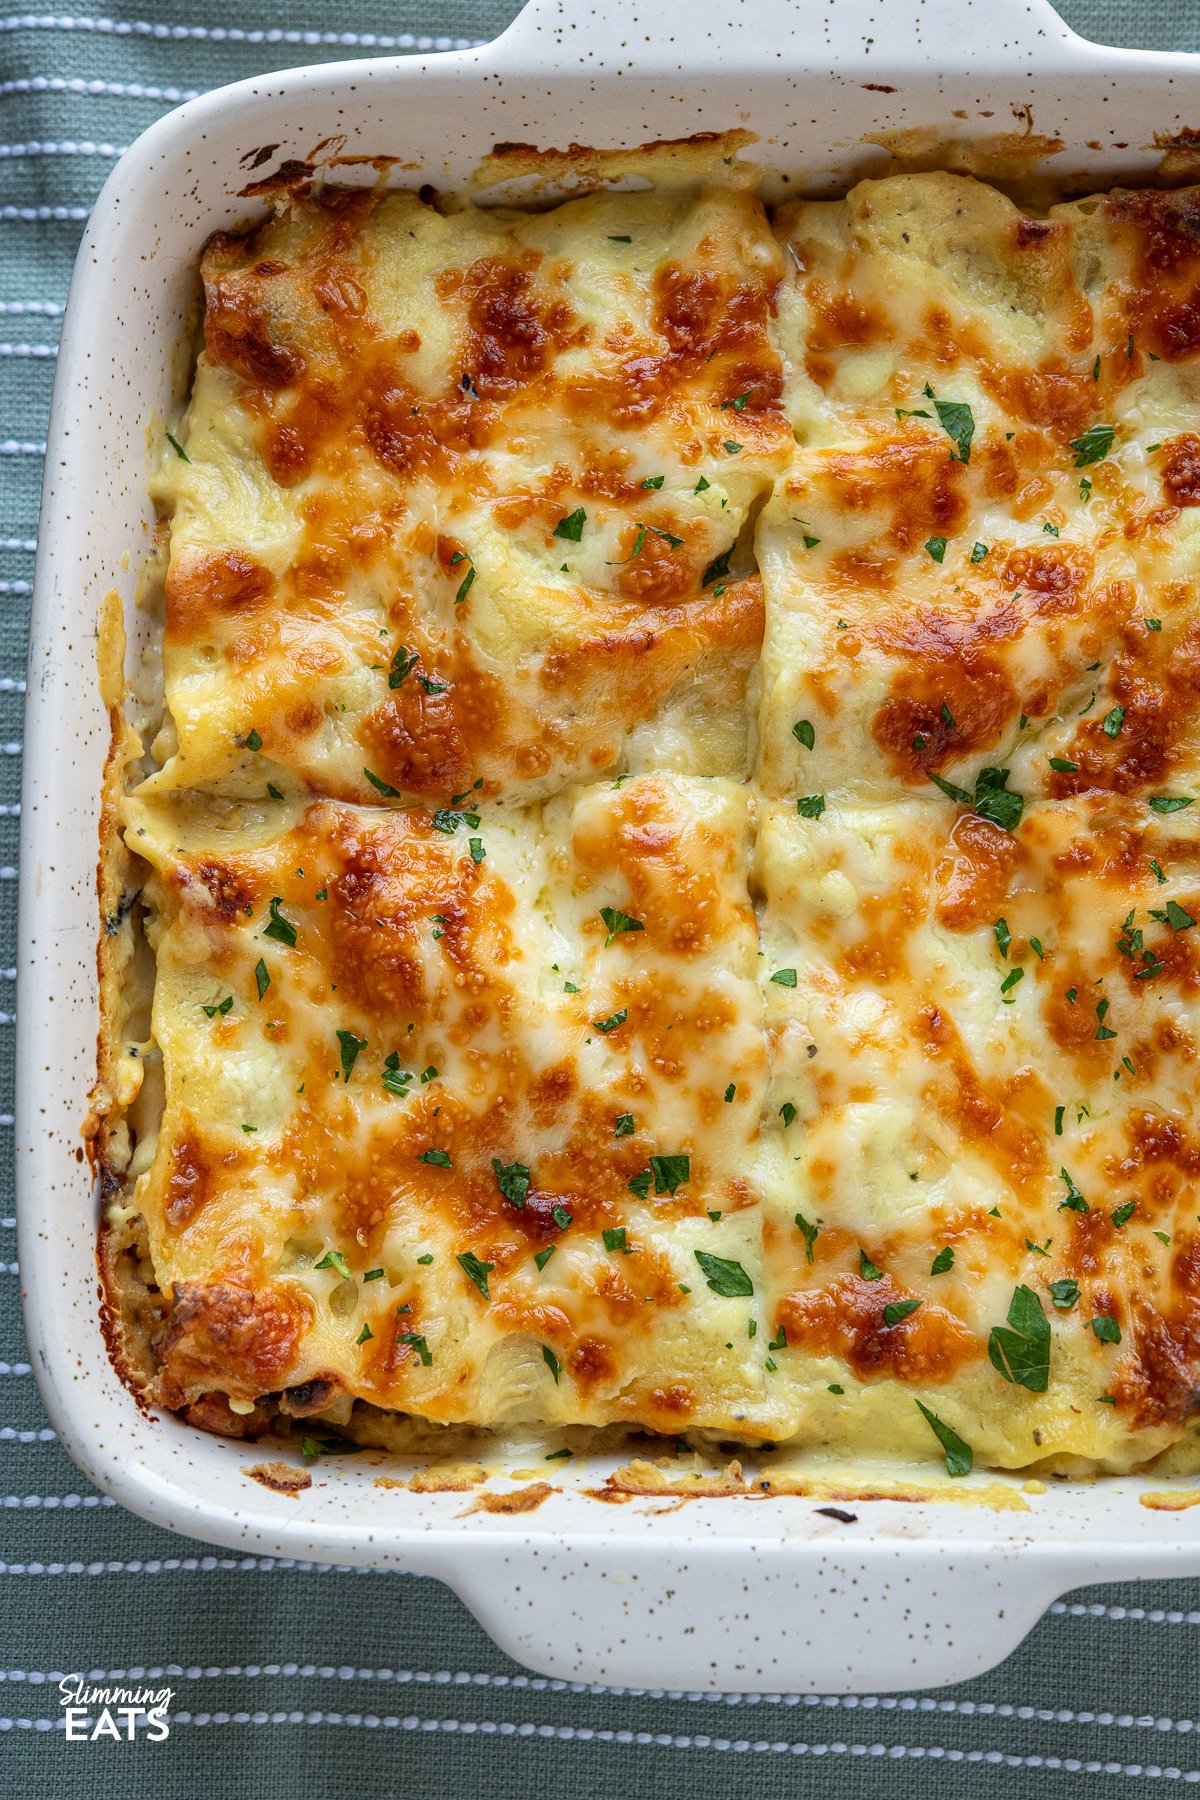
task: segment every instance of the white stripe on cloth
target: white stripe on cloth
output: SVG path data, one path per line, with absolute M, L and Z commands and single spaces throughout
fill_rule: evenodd
M 186 1680 L 192 1682 L 225 1679 L 312 1679 L 458 1687 L 735 1707 L 772 1707 L 933 1714 L 1108 1727 L 1146 1729 L 1187 1734 L 1200 1729 L 1195 1720 L 1124 1714 L 916 1696 L 716 1692 L 627 1687 L 521 1674 L 512 1675 L 465 1671 L 413 1671 L 289 1662 L 280 1664 L 186 1666 L 175 1664 L 75 1671 L 91 1682 Z M 0 1683 L 41 1685 L 57 1683 L 67 1671 L 0 1670 Z M 62 1499 L 79 1505 L 81 1496 L 67 1496 Z
M 274 28 L 260 29 L 118 20 L 103 18 L 23 14 L 0 18 L 0 34 L 31 30 L 96 33 L 100 35 L 149 37 L 161 40 L 190 40 L 226 43 L 319 45 L 424 51 L 478 48 L 490 40 L 447 36 L 343 32 Z
M 144 99 L 175 104 L 196 98 L 204 90 L 92 79 L 34 76 L 0 81 L 0 97 L 14 94 L 51 93 L 67 93 L 89 97 Z
M 1200 1771 L 1168 1766 L 1046 1755 L 1020 1755 L 1006 1751 L 932 1746 L 833 1742 L 823 1743 L 736 1739 L 697 1734 L 655 1733 L 635 1730 L 505 1721 L 434 1719 L 296 1709 L 292 1711 L 169 1713 L 171 1725 L 213 1726 L 236 1725 L 316 1725 L 468 1736 L 483 1736 L 705 1751 L 727 1754 L 811 1756 L 923 1761 L 1175 1780 L 1194 1785 L 1200 1783 Z M 65 1730 L 65 1714 L 54 1718 L 0 1718 L 0 1731 L 23 1730 L 50 1732 Z

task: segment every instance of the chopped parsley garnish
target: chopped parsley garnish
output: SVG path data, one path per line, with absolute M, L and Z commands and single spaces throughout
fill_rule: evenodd
M 1056 1136 L 1061 1136 L 1065 1109 L 1064 1105 L 1059 1105 L 1055 1107 L 1054 1122 L 1054 1130 Z
M 1045 952 L 1042 944 L 1040 940 L 1037 936 L 1031 936 L 1029 941 L 1032 949 L 1040 960 L 1045 960 Z
M 368 782 L 384 797 L 399 797 L 400 791 L 387 782 L 364 765 L 363 773 Z
M 882 1279 L 882 1270 L 869 1259 L 864 1251 L 860 1250 L 860 1275 L 864 1280 L 875 1281 Z
M 696 1250 L 695 1258 L 706 1278 L 707 1285 L 711 1291 L 723 1297 L 751 1297 L 754 1292 L 753 1282 L 739 1262 Z
M 357 1347 L 373 1340 L 374 1335 L 369 1324 L 364 1323 L 361 1332 L 355 1341 Z
M 393 1052 L 386 1058 L 381 1078 L 382 1084 L 386 1090 L 400 1097 L 407 1096 L 410 1084 L 413 1078 L 411 1072 L 401 1069 L 398 1052 Z
M 1144 622 L 1148 630 L 1156 632 L 1161 632 L 1162 626 L 1160 619 L 1147 617 Z
M 690 1178 L 690 1158 L 687 1154 L 651 1155 L 650 1163 L 654 1178 L 656 1195 L 673 1194 Z
M 748 390 L 734 398 L 720 402 L 720 410 L 732 410 L 739 412 L 744 408 L 750 396 L 752 390 Z
M 816 1240 L 819 1235 L 819 1226 L 808 1221 L 803 1214 L 797 1212 L 794 1221 L 804 1240 L 806 1251 L 806 1259 L 809 1264 L 813 1263 L 813 1248 Z
M 1107 1041 L 1116 1037 L 1116 1032 L 1106 1026 L 1104 1022 L 1110 1008 L 1110 1002 L 1106 999 L 1097 1003 L 1096 1014 L 1098 1023 L 1095 1039 L 1099 1041 Z
M 279 801 L 284 800 L 284 795 L 273 783 L 268 781 L 267 786 L 267 793 L 269 798 Z
M 1074 1183 L 1072 1178 L 1064 1167 L 1060 1167 L 1059 1179 L 1066 1183 L 1067 1193 L 1065 1198 L 1059 1202 L 1058 1210 L 1070 1210 L 1085 1214 L 1090 1210 L 1088 1204 Z
M 627 1009 L 623 1008 L 606 1019 L 592 1021 L 594 1028 L 602 1033 L 606 1034 L 615 1029 L 627 1019 Z
M 1011 933 L 1005 919 L 1002 917 L 994 923 L 993 928 L 998 948 L 1002 957 L 1006 960 L 1011 942 Z
M 704 570 L 701 580 L 702 587 L 708 587 L 711 583 L 719 580 L 727 576 L 729 572 L 729 562 L 734 548 L 732 544 L 726 551 L 712 559 Z
M 259 958 L 254 970 L 259 1000 L 263 998 L 270 984 L 270 975 L 263 959 Z
M 580 507 L 558 521 L 554 530 L 554 537 L 561 539 L 577 542 L 581 541 L 583 530 L 587 517 L 585 509 Z
M 361 1278 L 364 1283 L 371 1282 L 383 1278 L 385 1273 L 384 1269 L 380 1267 L 366 1271 Z
M 926 542 L 924 547 L 933 561 L 939 564 L 943 563 L 948 540 L 942 537 L 931 537 Z
M 982 561 L 988 553 L 989 547 L 977 541 L 974 545 L 970 555 L 970 559 L 971 563 L 976 564 Z
M 418 1156 L 417 1160 L 429 1165 L 448 1169 L 452 1167 L 451 1156 L 443 1149 L 429 1149 Z
M 1114 706 L 1106 716 L 1102 723 L 1102 729 L 1109 738 L 1116 738 L 1120 732 L 1125 718 L 1125 708 L 1121 706 Z
M 358 1057 L 367 1044 L 367 1040 L 359 1037 L 347 1030 L 339 1029 L 337 1035 L 340 1047 L 340 1060 L 344 1080 L 348 1084 Z
M 537 1267 L 541 1272 L 555 1253 L 557 1245 L 551 1245 L 534 1255 L 534 1260 Z
M 951 1477 L 962 1477 L 970 1474 L 973 1464 L 973 1450 L 956 1432 L 920 1401 L 916 1399 L 915 1403 L 944 1451 L 947 1471 Z
M 889 1327 L 894 1326 L 913 1313 L 923 1304 L 922 1299 L 912 1299 L 888 1304 L 883 1309 L 882 1316 L 884 1324 Z
M 723 440 L 723 447 L 728 455 L 736 454 L 741 450 L 742 446 L 741 444 L 732 440 Z
M 711 485 L 705 477 L 701 476 L 693 489 L 693 493 L 700 493 L 706 491 Z
M 783 1119 L 785 1129 L 793 1123 L 797 1115 L 797 1109 L 792 1102 L 786 1100 L 780 1108 L 780 1115 Z
M 389 689 L 398 689 L 420 660 L 420 653 L 416 651 L 410 652 L 406 645 L 400 645 L 393 656 L 389 670 L 388 683 Z
M 736 1092 L 736 1084 L 730 1083 L 727 1087 L 724 1094 L 724 1099 L 725 1103 L 730 1103 L 734 1099 Z
M 472 835 L 469 839 L 469 851 L 472 862 L 478 865 L 485 859 L 486 850 L 480 837 Z
M 488 1276 L 496 1266 L 492 1263 L 481 1261 L 468 1251 L 457 1255 L 456 1259 L 468 1277 L 485 1299 L 490 1299 L 488 1284 Z
M 1078 1281 L 1073 1278 L 1063 1278 L 1049 1283 L 1049 1290 L 1053 1304 L 1057 1309 L 1065 1311 L 1073 1308 L 1078 1301 L 1080 1294 Z
M 542 1357 L 553 1377 L 555 1384 L 559 1385 L 562 1365 L 550 1346 L 542 1344 Z
M 1150 797 L 1148 803 L 1151 809 L 1160 814 L 1172 814 L 1193 804 L 1193 796 L 1172 796 L 1160 795 Z
M 617 908 L 605 906 L 600 909 L 600 915 L 608 934 L 605 940 L 605 947 L 611 945 L 616 937 L 624 933 L 639 932 L 644 930 L 644 923 L 639 919 Z
M 1044 534 L 1050 535 L 1056 538 L 1059 536 L 1059 530 L 1057 526 L 1048 521 L 1043 524 L 1042 530 Z
M 932 1262 L 930 1271 L 931 1275 L 941 1274 L 950 1270 L 954 1263 L 955 1252 L 952 1247 L 946 1246 L 939 1250 Z
M 1006 1381 L 1023 1386 L 1030 1392 L 1041 1393 L 1047 1391 L 1051 1332 L 1040 1299 L 1029 1286 L 1017 1285 L 1007 1313 L 1007 1327 L 993 1327 L 989 1336 L 988 1349 L 989 1360 Z
M 813 750 L 815 743 L 815 731 L 811 722 L 804 718 L 793 725 L 793 736 L 809 751 Z
M 797 972 L 795 968 L 785 968 L 775 971 L 770 977 L 770 982 L 788 988 L 795 988 L 797 984 Z
M 422 1365 L 427 1367 L 432 1365 L 432 1356 L 429 1350 L 426 1339 L 423 1335 L 411 1332 L 405 1332 L 397 1335 L 395 1341 L 409 1346 L 415 1353 Z
M 1005 830 L 1014 831 L 1022 818 L 1024 798 L 1006 787 L 1009 770 L 985 766 L 976 776 L 974 796 L 932 771 L 926 771 L 931 781 L 951 799 L 962 805 L 973 807 L 976 814 Z
M 1048 760 L 1051 769 L 1057 772 L 1077 772 L 1079 767 L 1077 763 L 1068 759 L 1058 757 L 1051 755 Z
M 492 1164 L 498 1188 L 502 1196 L 520 1210 L 524 1206 L 530 1184 L 530 1169 L 518 1161 L 505 1165 L 498 1158 L 492 1157 Z
M 421 1266 L 433 1264 L 434 1259 L 432 1253 L 424 1253 L 416 1258 L 416 1263 Z
M 1121 1330 L 1118 1321 L 1110 1315 L 1097 1315 L 1089 1322 L 1090 1328 L 1098 1340 L 1103 1343 L 1119 1344 L 1122 1340 Z
M 971 444 L 975 428 L 975 424 L 971 407 L 968 403 L 936 400 L 927 382 L 924 391 L 927 397 L 933 400 L 939 423 L 954 442 L 957 454 L 953 453 L 951 459 L 969 463 Z
M 1170 1234 L 1156 1229 L 1153 1234 L 1157 1239 L 1165 1245 L 1169 1246 L 1171 1242 L 1171 1238 Z
M 1012 1005 L 1015 1001 L 1015 996 L 1010 996 L 1010 990 L 1016 986 L 1024 977 L 1024 968 L 1019 966 L 1012 969 L 1001 984 L 1000 993 L 1005 999 L 1005 1003 Z
M 630 1113 L 623 1113 L 616 1118 L 614 1126 L 614 1136 L 619 1138 L 633 1134 L 636 1128 L 634 1116 Z
M 1114 1209 L 1110 1215 L 1111 1221 L 1115 1228 L 1120 1229 L 1128 1222 L 1136 1209 L 1136 1201 L 1130 1201 Z
M 605 1251 L 612 1252 L 631 1253 L 627 1244 L 626 1227 L 615 1228 L 604 1228 L 602 1234 Z
M 641 489 L 658 490 L 662 488 L 665 478 L 662 474 L 657 476 L 645 479 L 640 483 Z
M 626 234 L 607 234 L 609 241 L 614 241 L 624 243 L 632 243 L 631 235 Z
M 178 441 L 171 432 L 167 431 L 165 434 L 167 440 L 178 457 L 186 463 L 190 463 L 190 459 Z
M 797 798 L 797 812 L 800 817 L 815 820 L 822 815 L 826 807 L 825 794 L 814 794 Z
M 649 1169 L 645 1169 L 631 1179 L 627 1184 L 627 1188 L 644 1200 L 648 1197 L 651 1178 L 651 1173 Z
M 573 1216 L 569 1210 L 560 1204 L 556 1204 L 552 1210 L 551 1215 L 552 1221 L 560 1231 L 564 1231 L 573 1223 Z
M 1074 467 L 1079 468 L 1101 461 L 1110 451 L 1114 437 L 1114 426 L 1102 424 L 1090 428 L 1080 437 L 1070 441 L 1069 447 L 1076 452 Z
M 256 728 L 252 728 L 245 741 L 248 749 L 254 752 L 261 750 L 262 744 L 262 739 Z
M 211 1005 L 203 1005 L 202 1009 L 206 1016 L 210 1018 L 227 1015 L 234 1003 L 234 996 L 230 993 L 221 1002 Z
M 316 1270 L 333 1269 L 343 1281 L 350 1279 L 350 1270 L 343 1254 L 337 1250 L 330 1250 L 325 1253 L 320 1260 L 313 1265 Z
M 269 903 L 270 921 L 264 930 L 263 936 L 278 941 L 290 947 L 297 943 L 297 928 L 279 913 L 281 902 L 280 897 L 274 896 Z
M 444 808 L 435 810 L 429 819 L 433 828 L 446 835 L 453 835 L 460 825 L 465 824 L 472 828 L 478 827 L 480 820 L 480 814 L 468 811 L 461 811 L 451 808 Z
M 1197 923 L 1196 919 L 1184 908 L 1173 900 L 1168 900 L 1165 910 L 1150 909 L 1151 916 L 1177 931 L 1189 929 Z
M 476 570 L 473 562 L 468 559 L 469 565 L 455 596 L 455 605 L 461 604 L 466 598 L 476 577 Z M 453 560 L 461 560 L 461 554 Z

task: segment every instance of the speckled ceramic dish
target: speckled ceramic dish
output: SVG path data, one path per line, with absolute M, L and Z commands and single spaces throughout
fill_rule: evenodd
M 591 1497 L 616 1459 L 549 1463 L 527 1443 L 516 1466 L 538 1464 L 553 1488 L 532 1510 L 488 1511 L 474 1494 L 412 1491 L 402 1466 L 370 1453 L 324 1461 L 297 1498 L 248 1481 L 244 1467 L 265 1453 L 142 1413 L 109 1364 L 98 1322 L 97 1205 L 79 1135 L 94 1067 L 97 809 L 109 727 L 94 682 L 96 619 L 103 595 L 116 586 L 137 639 L 133 594 L 153 515 L 146 489 L 148 424 L 180 400 L 180 350 L 205 237 L 248 216 L 247 168 L 266 145 L 273 163 L 323 152 L 401 158 L 390 179 L 460 186 L 496 143 L 626 145 L 732 127 L 753 129 L 772 192 L 835 192 L 856 175 L 895 167 L 889 147 L 921 152 L 927 166 L 972 167 L 979 148 L 1074 190 L 1154 177 L 1164 148 L 1145 144 L 1152 128 L 1181 140 L 1167 154 L 1186 157 L 1186 126 L 1200 121 L 1196 59 L 1098 49 L 1073 36 L 1041 0 L 596 0 L 535 0 L 502 39 L 480 52 L 336 64 L 243 83 L 184 105 L 145 134 L 111 174 L 83 239 L 64 325 L 48 447 L 30 653 L 23 807 L 17 1149 L 21 1260 L 32 1358 L 49 1416 L 88 1478 L 155 1523 L 241 1550 L 427 1572 L 448 1581 L 513 1657 L 553 1675 L 638 1685 L 753 1690 L 894 1689 L 962 1679 L 1002 1659 L 1058 1593 L 1087 1581 L 1200 1572 L 1200 1510 L 1156 1511 L 1136 1478 L 1061 1485 L 1041 1494 L 990 1483 L 1010 1505 L 940 1501 L 865 1500 L 822 1513 L 820 1498 L 721 1496 L 681 1503 L 637 1497 L 606 1505 Z M 490 1487 L 537 1502 L 522 1478 Z M 377 179 L 370 165 L 341 169 L 339 179 Z

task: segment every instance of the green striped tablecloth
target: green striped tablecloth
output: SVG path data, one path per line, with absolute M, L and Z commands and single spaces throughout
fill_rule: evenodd
M 45 1424 L 23 1344 L 13 1243 L 11 1152 L 17 826 L 26 631 L 42 452 L 59 320 L 83 219 L 116 154 L 159 115 L 194 92 L 270 68 L 327 58 L 455 47 L 496 34 L 516 10 L 516 0 L 345 0 L 332 14 L 315 0 L 258 10 L 233 0 L 133 0 L 106 13 L 0 16 L 0 1156 L 0 1596 L 0 1795 L 80 1800 L 303 1794 L 504 1800 L 690 1795 L 898 1800 L 934 1793 L 956 1800 L 1157 1792 L 1200 1780 L 1200 1583 L 1100 1589 L 1053 1607 L 1023 1648 L 997 1671 L 962 1687 L 921 1696 L 794 1697 L 638 1692 L 549 1681 L 525 1674 L 498 1652 L 449 1593 L 430 1580 L 217 1553 L 144 1524 L 88 1488 Z M 74 1671 L 112 1682 L 170 1684 L 176 1693 L 171 1737 L 163 1743 L 67 1743 L 62 1733 L 57 1674 Z M 1167 49 L 1200 49 L 1200 0 L 1061 0 L 1068 21 L 1097 40 Z

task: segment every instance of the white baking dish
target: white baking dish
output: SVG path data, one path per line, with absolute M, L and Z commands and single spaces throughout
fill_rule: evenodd
M 795 191 L 835 191 L 854 175 L 894 166 L 868 135 L 926 126 L 952 146 L 1031 129 L 1063 141 L 1049 168 L 1075 186 L 1151 177 L 1159 160 L 1147 132 L 1173 133 L 1200 116 L 1196 59 L 1098 49 L 1071 35 L 1042 0 L 621 0 L 535 0 L 502 39 L 480 52 L 332 65 L 246 82 L 185 105 L 145 133 L 110 176 L 85 234 L 64 322 L 47 457 L 30 654 L 23 803 L 17 1149 L 21 1259 L 32 1360 L 49 1415 L 70 1453 L 96 1485 L 155 1522 L 232 1548 L 428 1572 L 447 1580 L 511 1655 L 553 1675 L 643 1685 L 752 1690 L 894 1689 L 962 1679 L 1001 1660 L 1060 1591 L 1095 1580 L 1200 1573 L 1200 1513 L 1147 1510 L 1136 1478 L 1057 1486 L 1018 1512 L 948 1503 L 863 1502 L 847 1525 L 799 1498 L 601 1505 L 572 1486 L 597 1485 L 598 1468 L 549 1464 L 557 1492 L 524 1517 L 469 1511 L 470 1496 L 378 1488 L 378 1456 L 326 1461 L 299 1500 L 267 1492 L 242 1473 L 258 1452 L 140 1412 L 110 1366 L 97 1324 L 96 1203 L 78 1136 L 94 1065 L 96 802 L 109 731 L 93 679 L 95 623 L 102 596 L 115 584 L 133 622 L 132 595 L 152 513 L 146 495 L 146 425 L 178 402 L 179 346 L 201 244 L 212 230 L 246 217 L 247 154 L 270 144 L 274 164 L 340 135 L 344 154 L 398 155 L 397 182 L 460 185 L 497 141 L 610 146 L 746 125 L 761 138 L 755 154 Z

